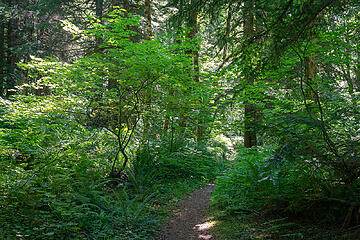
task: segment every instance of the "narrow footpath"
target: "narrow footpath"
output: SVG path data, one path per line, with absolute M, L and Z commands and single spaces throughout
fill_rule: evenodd
M 191 194 L 189 198 L 182 200 L 179 204 L 179 209 L 175 212 L 173 217 L 170 220 L 162 229 L 159 236 L 159 240 L 210 240 L 208 239 L 214 240 L 212 236 L 210 231 L 213 224 L 210 219 L 207 219 L 206 212 L 209 206 L 211 193 L 214 188 L 214 184 L 209 184 L 204 187 L 195 191 Z

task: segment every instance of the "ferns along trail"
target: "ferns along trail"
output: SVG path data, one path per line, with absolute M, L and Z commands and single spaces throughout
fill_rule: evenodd
M 5 0 L 0 5 L 0 239 L 109 240 L 164 240 L 201 239 L 222 240 L 255 239 L 278 240 L 295 239 L 318 240 L 360 240 L 360 2 L 356 0 L 279 0 L 273 1 L 251 0 L 73 0 Z

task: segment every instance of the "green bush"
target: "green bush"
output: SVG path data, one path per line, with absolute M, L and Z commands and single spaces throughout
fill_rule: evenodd
M 273 212 L 289 215 L 298 215 L 318 219 L 323 221 L 342 222 L 349 207 L 350 200 L 343 196 L 351 196 L 349 188 L 342 184 L 329 181 L 329 177 L 331 177 L 331 169 L 324 166 L 320 169 L 308 161 L 299 157 L 288 156 L 283 154 L 292 152 L 286 147 L 275 150 L 242 150 L 233 164 L 232 168 L 227 169 L 222 176 L 218 177 L 216 181 L 216 186 L 212 198 L 217 206 L 230 214 L 237 213 L 247 213 L 260 211 Z M 352 186 L 352 190 L 359 187 Z
M 189 143 L 185 144 L 181 147 L 175 152 L 167 151 L 158 151 L 156 155 L 154 160 L 157 171 L 158 176 L 163 179 L 184 178 L 194 178 L 211 180 L 215 178 L 220 171 L 224 168 L 224 161 L 223 154 L 221 154 L 221 157 L 217 156 L 217 149 L 213 148 L 214 150 L 210 151 L 204 144 L 192 143 L 189 140 Z
M 265 160 L 269 155 L 268 151 L 261 152 L 254 150 L 244 150 L 244 152 L 239 154 L 232 164 L 232 167 L 227 169 L 223 174 L 216 179 L 216 186 L 211 199 L 221 208 L 230 213 L 251 211 L 251 209 L 257 209 L 266 203 L 263 201 L 258 201 L 264 198 L 264 196 L 268 196 L 268 192 L 269 182 L 261 171 L 264 167 L 266 163 Z

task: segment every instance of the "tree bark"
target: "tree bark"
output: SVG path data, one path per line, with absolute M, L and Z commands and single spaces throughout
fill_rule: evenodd
M 153 35 L 152 30 L 152 26 L 151 9 L 151 0 L 145 0 L 145 10 L 146 26 L 147 31 L 146 38 L 148 40 L 150 40 Z
M 244 145 L 247 149 L 257 145 L 256 125 L 257 115 L 257 108 L 255 104 L 251 102 L 251 98 L 250 101 L 245 101 L 244 106 Z M 243 25 L 244 29 L 244 35 L 245 39 L 249 39 L 254 33 L 254 0 L 249 0 L 244 3 L 244 21 Z M 247 81 L 250 86 L 254 85 L 254 78 L 252 72 L 251 59 L 247 59 L 247 63 L 248 65 L 245 69 L 245 76 Z M 248 94 L 249 98 L 251 94 Z
M 185 6 L 184 0 L 179 0 L 178 11 L 180 14 L 180 15 L 177 20 L 177 25 L 179 33 L 181 34 L 181 28 L 183 27 L 183 23 L 184 19 L 183 20 L 184 10 L 184 4 Z M 180 135 L 179 133 L 181 140 L 184 136 L 185 130 L 185 128 L 187 124 L 187 118 L 184 113 L 184 112 L 181 111 L 179 115 L 179 129 Z M 176 42 L 180 45 L 182 41 L 180 36 L 178 36 L 176 40 Z M 174 119 L 172 119 L 172 127 L 174 123 Z M 185 53 L 190 54 L 189 50 Z M 173 139 L 172 137 L 171 143 L 173 143 Z M 172 130 L 173 131 L 173 127 Z M 173 132 L 172 133 L 173 136 Z
M 4 69 L 6 64 L 5 51 L 5 27 L 3 21 L 3 19 L 0 19 L 1 20 L 0 27 L 0 96 L 3 96 L 4 90 L 5 77 L 5 73 Z
M 189 28 L 189 31 L 186 37 L 190 40 L 190 42 L 194 43 L 196 36 L 198 32 L 198 22 L 197 20 L 198 16 L 198 12 L 195 10 L 193 10 L 190 14 L 190 15 L 189 19 L 187 23 L 187 27 Z M 192 49 L 187 52 L 192 58 L 194 74 L 194 80 L 195 82 L 199 82 L 199 53 L 197 49 Z M 191 3 L 192 4 L 194 0 L 192 0 Z M 197 46 L 193 46 L 197 48 L 199 47 Z
M 355 80 L 357 90 L 360 91 L 360 67 L 357 67 L 354 71 L 356 78 L 356 82 Z
M 130 5 L 129 0 L 123 0 L 123 7 L 126 11 L 130 12 Z
M 189 18 L 187 22 L 187 26 L 189 29 L 189 31 L 186 37 L 187 37 L 189 41 L 193 44 L 193 49 L 192 49 L 188 51 L 187 52 L 192 59 L 192 70 L 194 74 L 193 78 L 195 82 L 199 82 L 200 80 L 199 56 L 199 44 L 195 42 L 197 41 L 196 39 L 198 32 L 198 13 L 196 9 L 193 9 L 189 15 Z M 204 121 L 201 119 L 201 115 L 197 121 L 197 125 L 195 130 L 196 134 L 198 140 L 202 139 L 204 134 L 205 129 L 204 128 Z M 202 105 L 204 103 L 203 102 L 201 98 L 199 100 Z M 193 0 L 189 3 L 192 5 L 195 1 Z
M 95 0 L 95 6 L 96 10 L 95 8 L 96 17 L 98 18 L 102 18 L 103 14 L 103 0 Z
M 12 92 L 7 90 L 13 88 L 16 84 L 16 75 L 15 77 L 17 59 L 16 48 L 18 44 L 18 35 L 17 33 L 18 29 L 18 25 L 19 19 L 18 21 L 17 17 L 13 17 L 8 21 L 8 25 L 7 30 L 8 28 L 7 37 L 7 69 L 8 67 L 7 74 L 7 84 L 6 89 L 7 88 L 6 96 L 11 96 Z M 18 0 L 13 0 L 15 1 L 11 1 L 10 5 L 16 10 L 18 10 Z
M 103 0 L 95 0 L 95 13 L 97 18 L 101 20 L 101 19 L 103 16 Z M 102 44 L 102 39 L 100 37 L 96 37 L 95 42 L 96 40 L 96 47 L 99 48 L 99 45 Z
M 153 35 L 152 31 L 151 8 L 151 0 L 145 0 L 145 9 L 144 9 L 146 21 L 146 37 L 145 35 L 146 40 L 151 40 L 152 35 Z M 150 127 L 151 117 L 149 116 L 144 116 L 144 130 L 143 132 L 144 138 L 148 143 L 150 139 Z M 145 103 L 149 111 L 150 112 L 152 108 L 152 96 L 151 89 L 152 91 L 152 87 L 151 85 L 149 89 L 145 89 L 144 97 L 145 99 Z M 151 76 L 152 75 L 148 74 L 148 81 L 151 81 Z
M 309 105 L 310 111 L 310 113 L 314 114 L 319 111 L 318 110 L 317 104 L 316 93 L 313 91 L 317 91 L 317 88 L 314 80 L 316 76 L 317 70 L 316 64 L 312 56 L 307 56 L 305 59 L 305 77 L 308 87 L 306 92 L 310 101 L 311 101 Z
M 228 12 L 226 21 L 225 38 L 225 42 L 223 52 L 223 61 L 226 61 L 228 50 L 228 45 L 229 37 L 231 29 L 232 10 L 232 3 L 230 3 L 228 7 Z

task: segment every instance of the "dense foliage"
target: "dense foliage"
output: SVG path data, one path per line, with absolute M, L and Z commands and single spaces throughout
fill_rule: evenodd
M 173 0 L 169 1 L 85 0 L 67 1 L 10 0 L 0 3 L 0 146 L 0 239 L 153 239 L 172 205 L 187 193 L 209 181 L 215 181 L 216 185 L 212 198 L 214 208 L 221 219 L 240 219 L 250 216 L 265 220 L 264 239 L 319 239 L 308 228 L 295 229 L 295 222 L 317 223 L 318 228 L 336 226 L 337 230 L 328 235 L 335 239 L 344 233 L 355 239 L 358 234 L 360 211 L 360 128 L 359 117 L 360 67 L 359 54 L 360 6 L 358 1 L 309 0 L 297 1 L 227 1 Z M 224 240 L 244 236 L 225 233 Z M 251 239 L 259 238 L 259 234 L 248 233 Z M 289 227 L 283 233 L 279 226 Z

